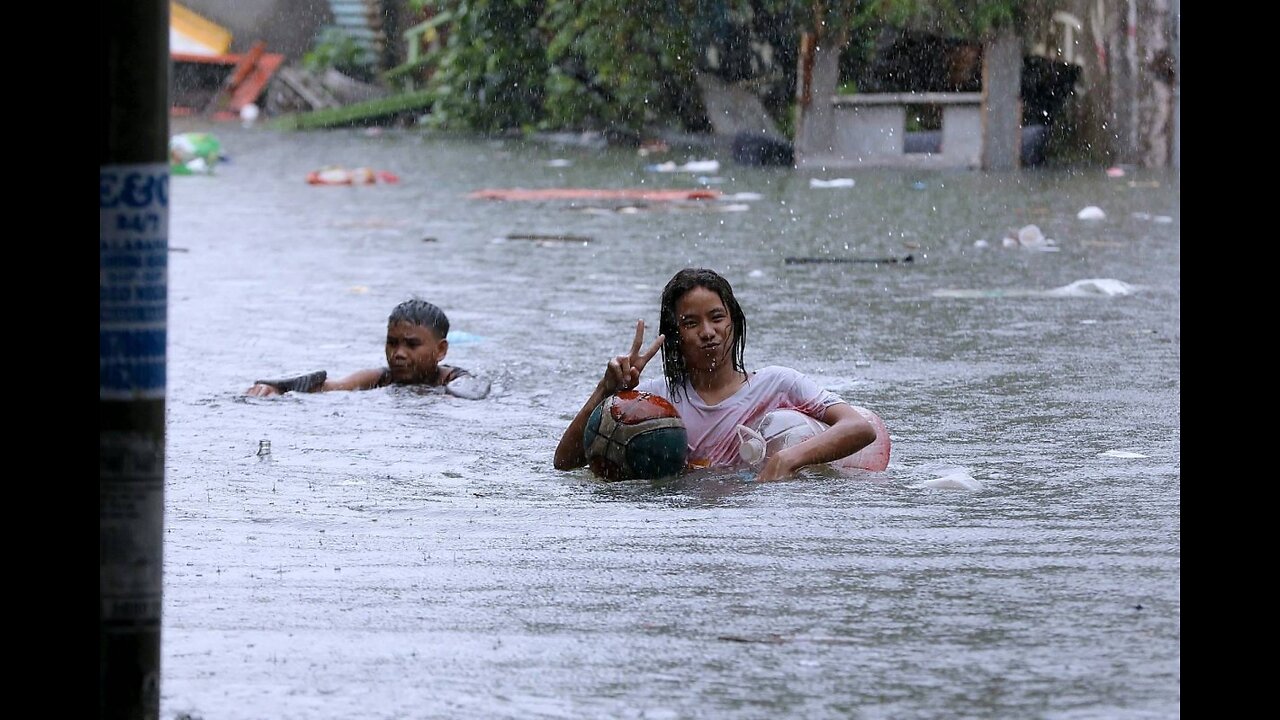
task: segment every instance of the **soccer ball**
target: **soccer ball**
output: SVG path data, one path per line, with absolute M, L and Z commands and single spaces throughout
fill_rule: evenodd
M 590 414 L 584 430 L 584 450 L 591 469 L 597 476 L 609 480 L 656 479 L 678 475 L 683 469 L 688 455 L 687 432 L 678 412 L 670 402 L 661 396 L 626 389 L 606 398 Z

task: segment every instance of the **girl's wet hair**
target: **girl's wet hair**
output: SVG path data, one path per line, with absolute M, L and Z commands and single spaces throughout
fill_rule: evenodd
M 441 339 L 447 338 L 450 324 L 446 314 L 431 302 L 415 298 L 404 302 L 394 308 L 388 319 L 388 326 L 397 322 L 408 322 L 415 325 L 428 328 Z
M 715 271 L 704 268 L 687 268 L 676 273 L 664 288 L 661 299 L 659 332 L 665 336 L 662 350 L 664 374 L 666 378 L 670 397 L 678 402 L 678 393 L 689 374 L 681 350 L 676 303 L 685 293 L 697 287 L 703 287 L 717 294 L 730 314 L 734 335 L 730 354 L 732 358 L 734 369 L 745 374 L 744 354 L 746 330 L 746 319 L 729 282 Z

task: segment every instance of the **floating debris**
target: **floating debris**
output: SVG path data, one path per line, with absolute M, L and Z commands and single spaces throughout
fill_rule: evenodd
M 1147 458 L 1148 456 L 1135 452 L 1114 450 L 1110 450 L 1099 453 L 1098 457 L 1107 457 L 1125 459 L 1138 459 Z
M 855 183 L 854 179 L 850 178 L 838 178 L 827 180 L 816 178 L 810 178 L 809 185 L 810 188 L 845 188 L 854 187 Z
M 1054 240 L 1045 236 L 1037 225 L 1029 224 L 1019 229 L 1015 237 L 1007 237 L 1002 240 L 1003 247 L 1017 247 L 1045 252 L 1055 252 L 1060 251 Z
M 682 165 L 678 165 L 673 161 L 652 165 L 645 166 L 645 170 L 653 172 L 675 172 L 714 173 L 718 172 L 720 168 L 720 163 L 715 160 L 692 160 Z
M 702 188 L 694 189 L 608 189 L 586 188 L 557 188 L 535 189 L 513 188 L 509 189 L 485 189 L 472 192 L 467 197 L 474 199 L 513 201 L 580 200 L 622 199 L 656 202 L 684 200 L 708 200 L 717 199 L 722 195 L 720 191 Z
M 509 234 L 497 240 L 502 241 L 532 241 L 536 246 L 546 247 L 570 244 L 577 245 L 584 245 L 593 241 L 592 237 L 564 234 Z
M 873 258 L 825 257 L 787 257 L 783 259 L 786 265 L 801 264 L 884 264 L 909 263 L 914 262 L 914 256 L 910 254 L 903 257 Z

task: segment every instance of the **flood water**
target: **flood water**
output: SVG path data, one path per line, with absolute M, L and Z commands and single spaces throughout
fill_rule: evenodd
M 1176 172 L 1031 169 L 1012 173 L 876 170 L 806 172 L 723 163 L 716 173 L 652 173 L 646 165 L 709 158 L 708 151 L 674 149 L 669 155 L 362 130 L 293 133 L 175 120 L 171 131 L 212 130 L 228 156 L 213 175 L 171 178 L 162 717 L 225 720 L 460 718 L 1045 718 L 1168 718 L 1180 716 L 1180 207 Z M 554 471 L 553 448 L 612 356 L 628 349 L 637 318 L 656 329 L 661 286 L 684 266 L 712 266 L 730 279 L 748 318 L 746 365 L 791 365 L 886 420 L 893 445 L 884 473 L 805 471 L 798 478 L 763 485 L 731 471 L 660 482 L 601 483 L 587 471 Z M 493 380 L 492 396 L 478 402 L 408 388 L 261 398 L 242 395 L 255 379 L 325 369 L 333 377 L 382 364 L 387 315 L 397 303 L 416 295 L 440 305 L 452 320 L 448 361 Z M 716 188 L 729 198 L 692 205 L 628 207 L 625 201 L 508 202 L 467 199 L 478 188 Z M 394 172 L 400 183 L 339 187 L 307 185 L 306 174 L 329 164 Z M 1058 251 L 1003 247 L 1002 238 L 1034 223 Z M 854 186 L 811 188 L 811 181 L 843 178 Z M 1101 207 L 1105 219 L 1078 219 L 1085 206 Z M 911 263 L 815 262 L 896 258 Z M 540 243 L 517 235 L 574 236 Z

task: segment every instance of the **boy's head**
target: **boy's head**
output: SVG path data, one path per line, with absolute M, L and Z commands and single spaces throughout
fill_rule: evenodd
M 398 384 L 436 383 L 438 376 L 438 364 L 447 355 L 449 322 L 442 310 L 430 303 L 417 298 L 402 303 L 393 310 L 388 319 L 386 342 L 386 357 L 392 381 Z
M 446 339 L 449 331 L 449 321 L 445 313 L 432 303 L 415 298 L 401 303 L 393 309 L 388 319 L 388 326 L 398 322 L 406 322 L 431 329 L 439 339 Z

